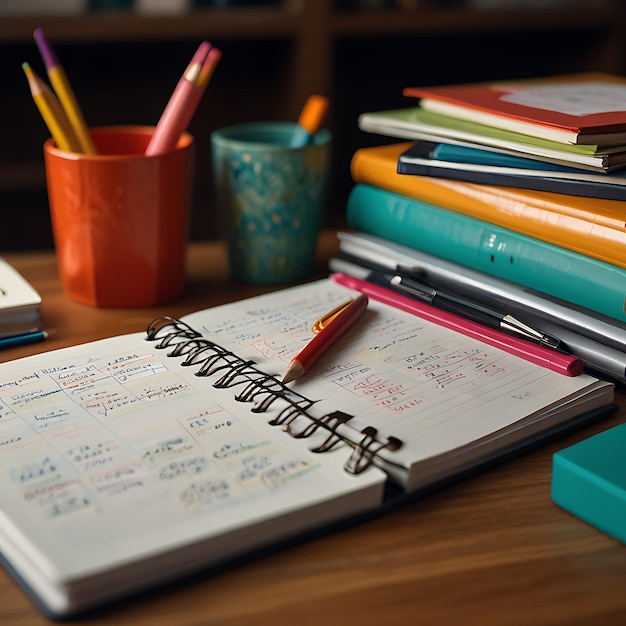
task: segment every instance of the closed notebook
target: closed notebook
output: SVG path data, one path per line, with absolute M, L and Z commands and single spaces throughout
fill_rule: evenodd
M 358 126 L 362 131 L 404 139 L 447 142 L 453 142 L 459 145 L 478 147 L 483 146 L 512 155 L 529 157 L 546 162 L 587 168 L 598 171 L 611 171 L 626 164 L 626 146 L 616 146 L 565 144 L 547 140 L 543 137 L 534 137 L 439 114 L 413 106 L 399 109 L 376 111 L 363 113 L 358 116 Z
M 562 164 L 547 163 L 541 160 L 509 154 L 505 152 L 476 146 L 469 146 L 448 142 L 419 141 L 415 143 L 416 154 L 429 159 L 477 165 L 489 165 L 522 169 L 532 169 L 557 173 L 573 173 L 580 174 L 586 172 L 586 169 L 574 167 L 570 164 L 566 165 Z
M 529 161 L 525 159 L 496 158 L 501 155 L 483 150 L 426 142 L 418 142 L 399 157 L 398 172 L 402 174 L 438 177 L 482 184 L 504 186 L 620 201 L 626 200 L 626 170 L 622 169 L 612 173 L 592 172 Z M 484 155 L 492 155 L 487 160 Z
M 438 113 L 531 135 L 571 144 L 624 144 L 626 139 L 626 79 L 614 75 L 590 72 L 519 80 L 426 87 L 408 87 L 403 90 L 403 95 L 419 98 L 419 107 Z
M 186 315 L 183 320 L 159 319 L 150 324 L 147 332 L 120 336 L 0 365 L 0 549 L 8 567 L 49 615 L 66 616 L 314 531 L 319 532 L 387 508 L 385 493 L 415 494 L 468 472 L 539 439 L 606 413 L 613 399 L 613 386 L 586 375 L 571 377 L 556 373 L 386 305 L 370 301 L 367 310 L 303 377 L 287 385 L 280 382 L 290 360 L 314 336 L 310 326 L 327 311 L 357 294 L 328 280 Z
M 0 258 L 0 338 L 23 334 L 40 330 L 42 322 L 40 312 L 41 297 L 25 278 L 3 259 Z

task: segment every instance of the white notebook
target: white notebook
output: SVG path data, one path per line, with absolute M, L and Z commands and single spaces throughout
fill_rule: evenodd
M 23 276 L 8 263 L 0 257 L 0 338 L 23 334 L 40 330 L 41 326 L 40 306 L 41 298 L 38 293 Z
M 386 483 L 407 494 L 459 475 L 544 434 L 602 412 L 612 402 L 613 386 L 586 375 L 569 378 L 370 299 L 367 310 L 303 377 L 284 386 L 281 381 L 289 360 L 311 339 L 313 322 L 354 293 L 328 280 L 190 314 L 179 321 L 162 320 L 149 327 L 150 332 L 116 337 L 0 364 L 0 550 L 6 565 L 47 615 L 68 616 L 250 552 L 382 508 Z

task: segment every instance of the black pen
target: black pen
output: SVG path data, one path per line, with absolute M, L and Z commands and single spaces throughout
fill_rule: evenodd
M 369 280 L 405 293 L 422 301 L 447 311 L 461 316 L 476 322 L 552 349 L 557 349 L 560 344 L 560 340 L 528 325 L 509 314 L 499 312 L 468 300 L 446 293 L 407 277 L 379 272 L 371 272 Z

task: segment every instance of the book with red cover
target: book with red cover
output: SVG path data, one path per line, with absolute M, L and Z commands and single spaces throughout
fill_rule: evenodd
M 618 145 L 626 142 L 626 78 L 602 73 L 583 73 L 533 79 L 427 87 L 406 87 L 403 91 L 404 96 L 420 98 L 419 106 L 425 110 L 530 135 L 567 143 Z

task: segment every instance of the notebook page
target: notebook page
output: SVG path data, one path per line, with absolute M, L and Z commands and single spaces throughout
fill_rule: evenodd
M 209 378 L 196 377 L 194 368 L 185 368 L 139 333 L 52 352 L 0 365 L 0 550 L 53 611 L 62 613 L 191 570 L 288 535 L 374 507 L 380 503 L 385 475 L 375 468 L 355 478 L 343 470 L 347 452 L 340 449 L 323 454 L 310 453 L 306 444 L 267 424 L 273 413 L 253 414 L 249 405 L 235 400 L 233 389 L 214 389 Z
M 567 377 L 462 335 L 370 299 L 366 312 L 314 366 L 305 376 L 291 383 L 289 387 L 316 401 L 314 408 L 321 413 L 339 409 L 355 417 L 337 432 L 359 441 L 359 435 L 349 428 L 358 430 L 374 425 L 382 442 L 391 435 L 404 442 L 398 451 L 381 453 L 386 459 L 410 468 L 415 464 L 481 440 L 528 417 L 537 418 L 548 408 L 559 405 L 567 398 L 594 384 L 597 380 L 589 376 Z M 290 359 L 311 339 L 311 324 L 319 317 L 354 293 L 328 280 L 292 290 L 258 297 L 236 305 L 189 315 L 185 319 L 194 327 L 216 341 L 234 348 L 242 356 L 256 360 L 261 368 L 281 378 Z

